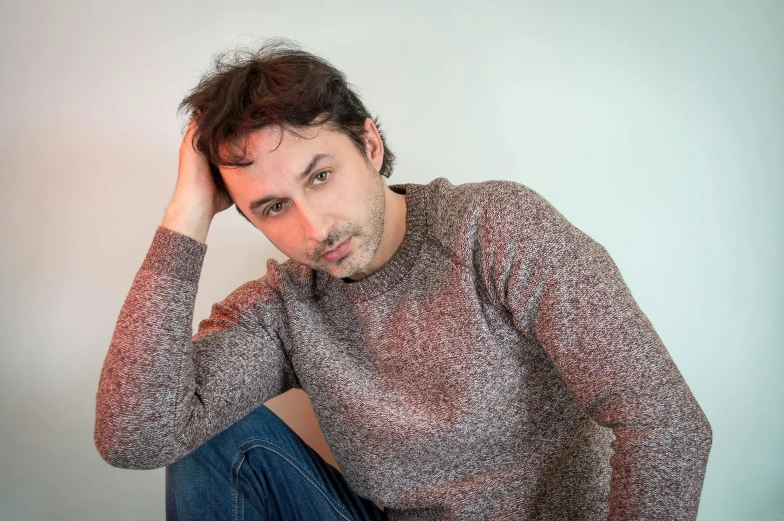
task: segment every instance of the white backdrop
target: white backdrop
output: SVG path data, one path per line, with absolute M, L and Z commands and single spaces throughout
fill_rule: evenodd
M 127 520 L 164 518 L 164 471 L 117 470 L 101 460 L 93 444 L 94 403 L 99 373 L 121 305 L 174 189 L 182 122 L 174 109 L 219 50 L 273 36 L 291 37 L 343 70 L 381 123 L 399 160 L 390 182 L 425 182 L 442 175 L 457 183 L 495 179 L 512 179 L 534 188 L 611 253 L 633 293 L 671 353 L 713 426 L 714 440 L 700 506 L 699 520 L 782 519 L 784 508 L 782 342 L 784 140 L 784 1 L 664 1 L 452 2 L 76 2 L 3 2 L 0 14 L 0 209 L 2 213 L 0 257 L 0 517 L 11 520 Z M 214 219 L 193 324 L 207 316 L 211 304 L 245 281 L 262 276 L 268 256 L 283 257 L 232 209 Z

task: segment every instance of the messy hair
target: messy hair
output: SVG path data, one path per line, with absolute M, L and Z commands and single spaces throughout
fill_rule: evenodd
M 368 163 L 364 140 L 366 136 L 365 120 L 371 116 L 343 73 L 324 59 L 303 50 L 293 41 L 282 39 L 272 39 L 253 49 L 241 47 L 217 54 L 213 59 L 213 68 L 203 75 L 198 84 L 179 104 L 178 113 L 184 111 L 197 122 L 198 129 L 192 145 L 207 157 L 217 190 L 234 202 L 220 173 L 219 166 L 243 167 L 253 163 L 247 156 L 248 140 L 252 132 L 273 125 L 302 138 L 300 130 L 325 124 L 331 129 L 347 136 Z M 395 157 L 386 142 L 377 119 L 373 118 L 384 147 L 383 159 L 379 173 L 386 178 L 391 175 Z M 250 222 L 241 210 L 235 205 L 238 212 Z

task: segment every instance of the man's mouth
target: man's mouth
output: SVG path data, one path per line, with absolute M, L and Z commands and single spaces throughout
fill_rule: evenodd
M 345 256 L 348 252 L 350 248 L 351 244 L 351 237 L 350 237 L 338 245 L 334 248 L 325 253 L 320 257 L 327 262 L 334 262 L 340 259 Z

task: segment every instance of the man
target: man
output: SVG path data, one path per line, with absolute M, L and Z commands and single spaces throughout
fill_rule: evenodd
M 385 185 L 395 160 L 380 130 L 341 73 L 319 57 L 277 43 L 218 63 L 181 104 L 193 117 L 182 143 L 176 192 L 121 310 L 98 389 L 95 440 L 101 456 L 113 466 L 144 469 L 167 466 L 167 516 L 175 519 L 381 519 L 400 520 L 537 519 L 695 519 L 712 436 L 709 424 L 653 327 L 634 300 L 609 253 L 530 188 L 506 180 L 455 186 L 442 177 L 427 184 Z M 191 338 L 193 308 L 211 218 L 232 205 L 291 260 L 281 264 L 270 259 L 264 277 L 245 283 L 218 304 Z M 293 387 L 307 391 L 325 436 L 343 472 L 328 466 L 261 404 Z

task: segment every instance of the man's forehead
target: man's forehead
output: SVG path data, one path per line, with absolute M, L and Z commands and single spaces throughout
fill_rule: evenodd
M 297 155 L 312 148 L 316 147 L 325 140 L 329 139 L 330 130 L 319 127 L 298 127 L 292 130 L 282 128 L 276 125 L 256 130 L 249 134 L 247 140 L 247 155 L 249 159 L 257 159 L 262 160 L 267 157 L 277 157 L 291 153 Z
M 307 161 L 302 156 L 313 155 L 308 153 L 308 148 L 316 143 L 317 139 L 307 140 L 280 129 L 276 126 L 257 129 L 243 136 L 225 140 L 220 147 L 221 165 L 221 171 L 233 174 L 245 174 L 260 173 L 260 171 L 273 169 L 277 171 L 297 166 L 298 162 Z M 311 130 L 307 137 L 315 135 Z

